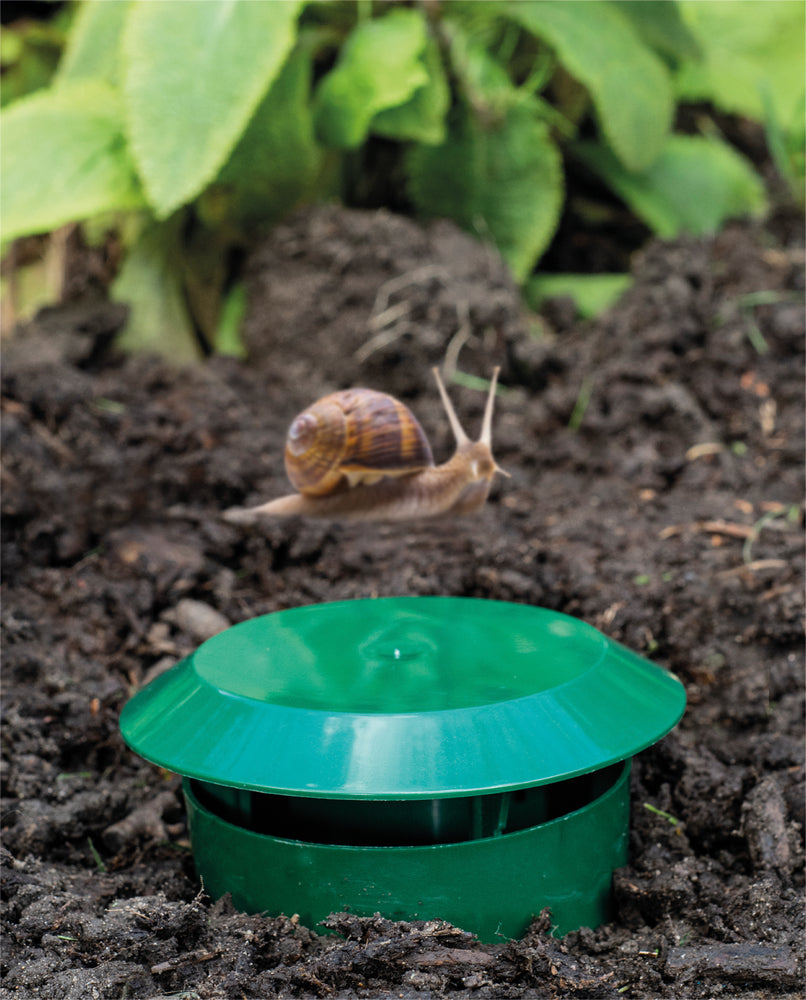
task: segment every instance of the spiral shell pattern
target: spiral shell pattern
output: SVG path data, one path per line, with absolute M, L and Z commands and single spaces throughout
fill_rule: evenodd
M 422 427 L 406 406 L 389 395 L 366 389 L 351 389 L 334 393 L 322 398 L 297 416 L 289 429 L 285 452 L 285 464 L 289 479 L 299 492 L 311 496 L 320 496 L 341 490 L 362 481 L 371 482 L 385 476 L 398 476 L 412 473 L 434 464 L 430 447 Z

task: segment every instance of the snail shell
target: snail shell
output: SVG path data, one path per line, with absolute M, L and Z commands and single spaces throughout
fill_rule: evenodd
M 285 452 L 285 467 L 289 479 L 300 493 L 310 496 L 322 496 L 343 490 L 358 484 L 371 484 L 386 476 L 394 477 L 412 474 L 434 464 L 429 443 L 419 422 L 403 403 L 384 393 L 358 388 L 336 392 L 322 398 L 298 415 L 292 423 L 288 433 Z

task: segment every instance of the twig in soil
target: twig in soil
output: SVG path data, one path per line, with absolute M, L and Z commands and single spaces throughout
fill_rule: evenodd
M 408 301 L 404 300 L 389 307 L 379 314 L 371 317 L 368 323 L 369 329 L 380 331 L 396 322 L 399 319 L 405 316 L 410 312 L 411 306 Z
M 722 453 L 726 450 L 725 446 L 719 442 L 705 442 L 692 446 L 686 451 L 685 456 L 686 461 L 694 461 L 701 457 L 709 456 Z
M 746 572 L 754 572 L 772 569 L 781 569 L 786 568 L 789 564 L 785 559 L 770 558 L 768 559 L 761 559 L 746 563 L 718 572 L 717 577 L 724 578 L 741 575 Z
M 407 286 L 421 281 L 426 278 L 434 277 L 449 281 L 449 275 L 445 269 L 438 265 L 427 265 L 401 274 L 383 283 L 378 290 L 370 316 L 375 316 L 387 309 L 391 295 Z
M 666 539 L 686 532 L 699 533 L 721 534 L 745 540 L 742 556 L 749 565 L 752 546 L 763 528 L 775 528 L 775 530 L 786 530 L 787 524 L 772 524 L 776 519 L 786 515 L 788 521 L 794 520 L 792 513 L 798 511 L 797 505 L 788 506 L 780 505 L 770 510 L 752 525 L 745 525 L 719 520 L 704 520 L 668 526 L 659 533 L 660 539 Z
M 459 353 L 472 334 L 469 316 L 469 306 L 466 299 L 462 299 L 454 304 L 459 322 L 457 330 L 451 339 L 446 349 L 443 367 L 446 380 L 452 380 L 456 371 Z
M 354 353 L 354 357 L 357 362 L 362 363 L 368 359 L 375 351 L 379 350 L 389 345 L 405 333 L 410 328 L 406 325 L 397 324 L 390 329 L 381 331 L 364 344 Z
M 416 954 L 408 958 L 408 964 L 420 967 L 442 967 L 454 965 L 478 965 L 485 966 L 494 963 L 494 957 L 489 953 L 482 951 L 473 951 L 465 949 L 455 949 L 444 948 L 437 950 Z
M 723 534 L 732 537 L 746 539 L 753 534 L 753 526 L 745 525 L 719 520 L 703 520 L 686 524 L 670 525 L 663 529 L 658 536 L 663 540 L 686 532 L 699 533 Z
M 151 967 L 151 973 L 156 975 L 171 971 L 186 965 L 193 963 L 199 963 L 213 960 L 221 954 L 219 950 L 212 952 L 201 950 L 198 950 L 174 957 Z
M 60 459 L 66 464 L 76 464 L 78 460 L 73 450 L 63 442 L 45 426 L 39 423 L 33 423 L 32 428 L 33 434 Z
M 436 277 L 446 280 L 450 277 L 443 268 L 436 265 L 428 265 L 399 275 L 383 284 L 378 290 L 367 325 L 369 331 L 379 331 L 353 353 L 356 361 L 363 363 L 376 351 L 387 346 L 409 329 L 408 325 L 401 322 L 410 312 L 411 304 L 404 300 L 392 306 L 388 306 L 391 295 L 405 287 L 431 277 Z

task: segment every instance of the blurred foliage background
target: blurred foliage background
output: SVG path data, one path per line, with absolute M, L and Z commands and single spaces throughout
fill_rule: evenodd
M 775 195 L 804 204 L 804 9 L 801 0 L 501 0 L 393 2 L 362 0 L 83 0 L 69 3 L 3 4 L 0 178 L 4 313 L 7 322 L 58 296 L 59 255 L 77 226 L 86 245 L 112 244 L 117 259 L 110 294 L 131 307 L 120 345 L 131 350 L 155 349 L 179 361 L 214 350 L 237 353 L 245 298 L 239 270 L 248 248 L 295 206 L 335 199 L 352 206 L 386 207 L 422 218 L 446 217 L 498 247 L 533 307 L 549 294 L 571 293 L 587 315 L 598 311 L 625 287 L 626 274 L 547 274 L 540 266 L 564 216 L 589 227 L 626 214 L 660 236 L 714 232 L 730 218 L 767 212 L 771 185 L 736 144 L 746 122 L 764 137 L 764 158 L 775 166 Z M 602 196 L 569 198 L 580 175 Z M 45 235 L 30 253 L 20 252 L 28 239 Z

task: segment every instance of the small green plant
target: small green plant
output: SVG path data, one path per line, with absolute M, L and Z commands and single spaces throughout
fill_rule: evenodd
M 649 803 L 643 803 L 645 809 L 651 813 L 664 819 L 671 825 L 676 827 L 679 823 L 679 819 L 666 811 L 660 809 Z
M 569 429 L 574 432 L 579 430 L 584 419 L 585 414 L 590 403 L 594 385 L 593 379 L 587 376 L 584 377 L 573 408 L 568 424 Z
M 1 236 L 5 242 L 80 222 L 89 242 L 114 227 L 127 250 L 112 295 L 133 305 L 121 344 L 132 349 L 155 348 L 180 360 L 197 355 L 200 344 L 238 354 L 237 322 L 244 305 L 233 262 L 236 253 L 296 205 L 339 196 L 349 201 L 370 144 L 383 141 L 393 149 L 406 202 L 420 216 L 446 216 L 498 245 L 518 282 L 526 282 L 554 234 L 564 205 L 565 164 L 575 161 L 595 173 L 658 234 L 714 231 L 730 216 L 764 211 L 764 189 L 749 163 L 724 141 L 707 115 L 697 136 L 672 132 L 676 100 L 697 100 L 768 122 L 774 156 L 796 186 L 803 86 L 803 5 L 770 0 L 765 4 L 539 0 L 399 4 L 289 0 L 127 0 L 84 0 L 75 9 L 61 60 L 51 79 L 48 60 L 27 75 L 21 28 L 6 31 L 4 47 L 17 62 L 4 90 Z
M 88 837 L 87 840 L 89 849 L 95 863 L 96 868 L 99 872 L 104 873 L 107 871 L 106 866 L 102 858 L 91 837 Z

